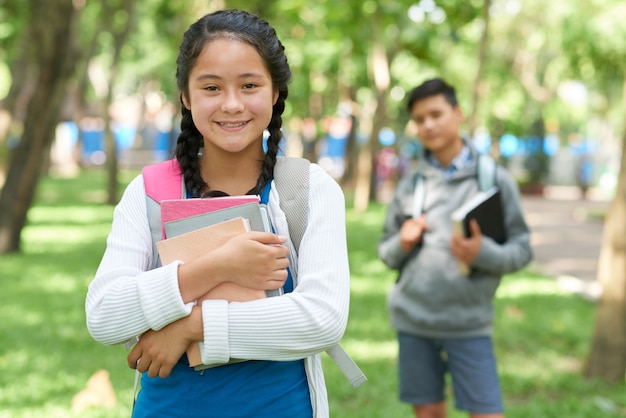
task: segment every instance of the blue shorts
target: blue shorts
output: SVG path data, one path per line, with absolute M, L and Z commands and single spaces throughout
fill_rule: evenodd
M 456 408 L 473 413 L 482 414 L 503 412 L 503 408 L 495 358 L 491 338 L 483 337 L 448 339 L 435 339 L 421 337 L 399 332 L 399 372 L 400 400 L 415 405 L 439 403 L 445 400 L 445 374 L 449 371 L 451 376 Z

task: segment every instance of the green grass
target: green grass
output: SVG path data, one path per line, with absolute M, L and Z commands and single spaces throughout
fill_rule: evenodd
M 104 250 L 106 235 L 109 231 L 113 208 L 104 204 L 105 174 L 99 170 L 83 171 L 78 179 L 44 179 L 40 187 L 36 204 L 29 213 L 28 224 L 23 234 L 23 253 L 0 256 L 1 288 L 0 301 L 0 417 L 129 417 L 132 394 L 133 372 L 125 366 L 125 351 L 120 347 L 105 347 L 93 341 L 85 328 L 84 301 L 87 288 Z M 508 418 L 541 418 L 626 417 L 626 384 L 612 386 L 582 378 L 581 373 L 593 330 L 594 305 L 560 291 L 552 280 L 529 271 L 523 271 L 505 278 L 496 298 L 495 343 Z M 376 244 L 380 235 L 385 207 L 375 204 L 366 214 L 348 213 L 348 233 L 352 279 L 352 292 L 350 321 L 342 344 L 367 374 L 369 382 L 354 390 L 328 357 L 323 356 L 332 418 L 379 418 L 412 417 L 411 409 L 397 400 L 396 342 L 386 307 L 386 296 L 395 280 L 395 273 L 387 269 L 376 257 Z M 71 398 L 83 388 L 88 378 L 99 369 L 108 370 L 119 404 L 110 410 L 101 406 L 75 415 L 71 410 Z M 449 416 L 453 418 L 467 416 L 451 408 Z M 126 183 L 135 173 L 125 171 L 121 183 Z

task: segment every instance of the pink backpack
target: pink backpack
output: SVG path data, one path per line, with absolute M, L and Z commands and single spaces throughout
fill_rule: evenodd
M 309 161 L 301 158 L 278 157 L 274 171 L 274 181 L 280 196 L 280 206 L 286 216 L 290 237 L 297 253 L 307 224 L 309 179 Z M 146 195 L 147 214 L 152 236 L 153 254 L 158 254 L 156 247 L 156 242 L 162 239 L 160 204 L 161 200 L 185 198 L 185 190 L 182 173 L 176 159 L 166 161 L 146 166 L 142 170 Z M 348 379 L 353 387 L 357 387 L 367 380 L 364 374 L 338 343 L 326 351 Z M 153 268 L 157 267 L 159 262 L 158 257 L 154 257 Z

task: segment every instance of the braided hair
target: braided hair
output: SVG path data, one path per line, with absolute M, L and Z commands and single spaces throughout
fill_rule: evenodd
M 267 22 L 255 15 L 239 10 L 222 10 L 204 16 L 190 26 L 184 35 L 179 51 L 176 76 L 178 87 L 181 93 L 181 131 L 177 140 L 175 155 L 182 171 L 186 189 L 195 197 L 199 197 L 202 190 L 208 186 L 201 176 L 199 154 L 203 145 L 203 138 L 193 121 L 191 113 L 183 104 L 183 94 L 189 94 L 189 76 L 197 60 L 205 45 L 215 39 L 224 38 L 240 41 L 250 45 L 256 49 L 264 63 L 271 77 L 273 88 L 278 91 L 278 99 L 274 105 L 271 119 L 268 128 L 267 151 L 263 161 L 261 173 L 255 185 L 247 194 L 260 194 L 264 186 L 271 180 L 282 135 L 282 114 L 285 108 L 285 100 L 288 95 L 288 83 L 291 79 L 291 73 L 283 47 L 275 31 Z

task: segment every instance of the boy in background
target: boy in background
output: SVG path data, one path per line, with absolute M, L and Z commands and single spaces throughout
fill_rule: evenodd
M 504 416 L 500 389 L 492 341 L 493 299 L 502 275 L 513 272 L 525 266 L 532 258 L 528 228 L 522 214 L 517 184 L 503 168 L 497 166 L 495 182 L 500 191 L 507 239 L 502 245 L 482 234 L 476 221 L 470 223 L 470 238 L 453 233 L 451 213 L 479 191 L 477 179 L 477 150 L 459 134 L 464 117 L 457 101 L 454 88 L 439 78 L 424 82 L 410 93 L 408 109 L 417 129 L 424 151 L 417 162 L 417 172 L 410 173 L 400 180 L 388 209 L 383 235 L 378 246 L 379 256 L 388 267 L 399 270 L 399 277 L 387 300 L 393 327 L 397 330 L 399 346 L 399 379 L 400 399 L 413 405 L 416 418 L 443 418 L 447 415 L 444 391 L 445 373 L 451 373 L 456 409 L 468 411 L 470 418 L 499 418 Z M 417 175 L 423 176 L 425 193 L 422 214 L 413 218 L 414 191 Z M 470 266 L 470 275 L 464 274 L 459 267 L 459 261 Z

